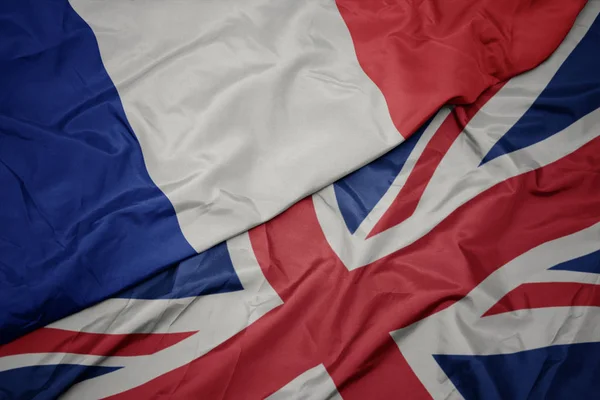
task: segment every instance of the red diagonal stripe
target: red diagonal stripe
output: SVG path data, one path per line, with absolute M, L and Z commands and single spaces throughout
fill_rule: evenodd
M 443 122 L 428 143 L 404 185 L 391 205 L 369 234 L 368 238 L 373 236 L 401 223 L 413 214 L 429 182 L 437 168 L 451 146 L 469 122 L 485 103 L 497 93 L 504 84 L 499 84 L 486 91 L 472 106 L 455 108 Z
M 267 279 L 285 303 L 257 321 L 237 335 L 204 356 L 115 398 L 136 399 L 162 395 L 171 399 L 208 398 L 231 399 L 256 399 L 265 397 L 308 369 L 323 362 L 345 399 L 395 398 L 404 394 L 411 398 L 427 397 L 426 393 L 389 337 L 389 332 L 406 326 L 458 301 L 491 273 L 512 259 L 538 245 L 589 227 L 600 220 L 600 140 L 596 139 L 568 156 L 541 169 L 520 175 L 500 183 L 458 209 L 427 235 L 410 246 L 370 265 L 349 272 L 329 247 L 320 227 L 311 200 L 302 201 L 275 219 L 251 231 L 251 237 L 258 259 Z
M 142 333 L 124 334 L 105 334 L 81 332 L 51 328 L 42 328 L 0 347 L 0 357 L 20 354 L 37 353 L 49 353 L 53 352 L 110 356 L 136 356 L 152 354 L 169 347 L 194 334 L 195 332 L 149 334 Z
M 546 282 L 544 283 L 535 283 L 523 284 L 506 295 L 497 303 L 484 314 L 484 317 L 518 310 L 553 307 L 578 306 L 600 306 L 600 286 L 592 284 L 588 284 L 568 282 Z

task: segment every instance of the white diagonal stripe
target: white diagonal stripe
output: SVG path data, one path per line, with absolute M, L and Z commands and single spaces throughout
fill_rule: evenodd
M 588 342 L 600 339 L 600 309 L 593 307 L 556 307 L 524 310 L 483 317 L 482 315 L 508 293 L 524 283 L 533 280 L 558 263 L 570 260 L 600 249 L 600 223 L 573 234 L 545 243 L 521 255 L 493 273 L 462 299 L 448 308 L 409 326 L 391 333 L 399 348 L 415 373 L 435 398 L 444 399 L 448 396 L 460 396 L 433 357 L 434 354 L 453 354 L 468 355 L 503 354 L 560 344 Z
M 600 1 L 590 1 L 580 15 L 575 25 L 559 48 L 547 61 L 537 68 L 512 79 L 482 107 L 453 144 L 433 175 L 413 215 L 401 223 L 366 240 L 360 235 L 353 235 L 349 233 L 342 217 L 332 189 L 328 188 L 312 196 L 318 219 L 329 244 L 344 263 L 350 270 L 364 266 L 411 244 L 428 233 L 438 224 L 459 207 L 496 184 L 509 178 L 544 166 L 569 154 L 600 135 L 600 111 L 596 110 L 549 138 L 526 148 L 501 156 L 479 167 L 482 158 L 498 139 L 507 132 L 529 108 L 548 84 L 556 72 L 587 32 L 600 10 Z
M 306 371 L 297 377 L 280 389 L 268 397 L 267 400 L 343 400 L 337 389 L 335 384 L 328 373 L 324 365 L 321 364 Z

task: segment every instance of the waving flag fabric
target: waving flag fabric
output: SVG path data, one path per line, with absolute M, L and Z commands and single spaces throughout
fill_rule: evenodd
M 377 2 L 356 1 L 274 2 L 104 2 L 55 0 L 42 2 L 4 2 L 1 16 L 3 89 L 0 119 L 0 176 L 3 182 L 0 235 L 0 394 L 9 399 L 119 399 L 324 399 L 463 398 L 467 399 L 594 398 L 598 390 L 598 274 L 600 270 L 599 114 L 600 98 L 600 1 L 590 1 L 573 23 L 584 2 Z M 219 244 L 221 240 L 271 217 L 296 200 L 380 155 L 377 159 L 300 202 L 268 222 Z M 549 59 L 531 71 L 509 78 L 535 66 L 558 46 Z
M 472 102 L 484 89 L 538 64 L 560 44 L 585 1 L 505 1 L 359 1 L 355 0 L 277 1 L 186 1 L 6 0 L 0 6 L 0 71 L 2 91 L 0 98 L 0 239 L 0 342 L 4 343 L 116 294 L 270 218 L 297 201 L 390 150 L 412 134 L 446 102 Z M 230 287 L 240 287 L 235 278 Z

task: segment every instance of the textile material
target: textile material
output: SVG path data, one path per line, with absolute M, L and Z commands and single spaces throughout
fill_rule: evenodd
M 600 0 L 590 0 L 564 37 L 581 4 L 481 2 L 477 6 L 446 9 L 448 2 L 385 2 L 326 2 L 290 3 L 178 2 L 80 2 L 49 1 L 51 8 L 10 5 L 0 29 L 22 40 L 1 45 L 6 92 L 2 105 L 0 155 L 3 182 L 0 235 L 1 307 L 0 393 L 8 398 L 125 399 L 246 399 L 594 398 L 597 392 L 600 247 L 599 114 L 600 98 Z M 265 167 L 270 212 L 255 206 L 259 219 L 231 217 L 249 212 L 236 205 L 205 220 L 198 208 L 204 200 L 190 195 L 237 182 L 257 190 L 238 199 L 262 200 L 251 177 Z M 296 204 L 272 220 L 200 252 L 212 242 L 272 216 L 297 199 L 402 142 L 398 147 Z M 425 64 L 416 46 L 429 22 L 434 29 L 422 44 L 423 52 L 465 54 L 464 40 L 476 38 L 470 58 L 444 56 L 448 64 Z M 538 8 L 536 18 L 556 19 L 552 27 L 530 22 L 528 6 Z M 286 177 L 298 186 L 294 195 L 275 182 Z M 217 174 L 212 179 L 201 178 L 200 164 Z M 390 35 L 391 20 L 408 20 Z M 517 41 L 490 39 L 492 24 L 499 38 L 514 37 Z M 39 24 L 13 24 L 25 15 Z M 532 71 L 511 78 L 553 53 Z M 265 42 L 277 61 L 262 56 Z M 414 53 L 412 66 L 398 48 Z M 347 92 L 334 101 L 333 87 Z M 465 103 L 438 108 L 447 101 Z M 272 162 L 279 153 L 284 167 Z
M 2 91 L 0 98 L 0 203 L 0 343 L 5 343 L 34 329 L 88 307 L 187 259 L 192 264 L 197 254 L 277 214 L 290 205 L 388 151 L 409 136 L 446 101 L 473 101 L 484 88 L 538 64 L 560 43 L 585 1 L 570 1 L 483 1 L 474 6 L 468 0 L 411 2 L 325 0 L 309 1 L 141 1 L 51 0 L 37 1 L 7 0 L 0 5 L 0 72 Z

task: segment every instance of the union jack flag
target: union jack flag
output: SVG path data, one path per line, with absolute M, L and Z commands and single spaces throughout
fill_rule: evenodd
M 590 1 L 560 48 L 539 67 L 487 91 L 473 105 L 442 108 L 420 131 L 394 150 L 298 204 L 271 221 L 174 266 L 119 295 L 0 347 L 0 393 L 4 398 L 127 399 L 254 399 L 327 398 L 366 399 L 419 398 L 454 399 L 596 398 L 600 385 L 597 378 L 600 330 L 598 275 L 600 271 L 600 49 L 600 1 Z

